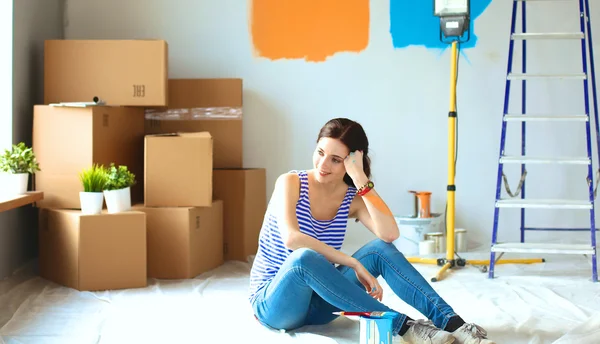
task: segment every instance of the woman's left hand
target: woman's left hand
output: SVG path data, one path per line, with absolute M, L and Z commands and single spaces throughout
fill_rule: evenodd
M 366 178 L 364 171 L 363 164 L 363 151 L 353 151 L 345 158 L 344 163 L 347 173 L 353 181 L 360 181 Z
M 359 262 L 354 268 L 355 273 L 357 278 L 361 284 L 365 287 L 367 293 L 374 298 L 380 301 L 382 301 L 383 294 L 383 290 L 378 281 L 363 265 Z

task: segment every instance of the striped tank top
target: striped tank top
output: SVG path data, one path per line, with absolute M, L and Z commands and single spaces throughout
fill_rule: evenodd
M 326 221 L 316 220 L 312 215 L 310 208 L 307 171 L 289 171 L 298 174 L 300 181 L 300 190 L 299 199 L 296 205 L 296 213 L 300 231 L 340 251 L 344 240 L 350 207 L 357 190 L 353 187 L 349 187 L 343 200 L 334 218 Z M 249 298 L 251 302 L 256 295 L 277 273 L 280 267 L 293 251 L 286 248 L 282 240 L 281 234 L 278 226 L 277 217 L 271 210 L 270 204 L 264 218 L 259 238 L 258 250 L 252 266 L 250 277 Z

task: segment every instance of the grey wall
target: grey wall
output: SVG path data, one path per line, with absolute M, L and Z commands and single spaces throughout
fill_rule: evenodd
M 64 0 L 14 0 L 13 82 L 13 143 L 22 141 L 31 146 L 32 132 L 33 104 L 43 103 L 43 43 L 45 39 L 63 38 L 63 18 Z M 37 213 L 33 207 L 25 207 L 18 209 L 0 213 L 0 279 L 10 274 L 18 267 L 37 254 Z

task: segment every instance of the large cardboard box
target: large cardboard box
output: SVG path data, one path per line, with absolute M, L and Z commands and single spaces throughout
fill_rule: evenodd
M 224 252 L 226 260 L 236 260 L 247 261 L 248 256 L 256 254 L 258 247 L 258 238 L 267 206 L 266 183 L 266 170 L 262 168 L 248 168 L 246 169 L 217 169 L 213 171 L 213 182 L 214 198 L 223 200 L 224 204 Z
M 211 207 L 177 207 L 161 208 L 145 207 L 141 205 L 134 205 L 133 210 L 146 212 L 147 230 L 147 241 L 148 277 L 163 279 L 184 279 L 196 277 L 200 274 L 213 269 L 223 264 L 223 201 L 215 200 Z
M 144 114 L 142 108 L 112 107 L 89 107 L 85 108 L 67 107 L 56 107 L 37 104 L 34 108 L 33 131 L 33 149 L 39 162 L 41 171 L 35 174 L 35 190 L 44 191 L 44 199 L 36 204 L 40 207 L 74 209 L 80 209 L 79 192 L 84 190 L 78 176 L 81 171 L 90 167 L 95 163 L 107 166 L 112 162 L 118 165 L 126 165 L 136 176 L 137 184 L 131 188 L 133 202 L 143 202 Z
M 214 141 L 214 168 L 243 168 L 243 126 L 242 122 L 243 88 L 241 79 L 169 79 L 169 108 L 148 109 L 146 116 L 146 133 L 151 134 L 177 132 L 199 132 L 206 131 L 210 133 Z
M 145 139 L 145 200 L 144 204 L 148 207 L 211 207 L 212 201 L 213 140 L 211 136 L 207 131 L 197 133 L 180 133 L 147 135 Z
M 40 276 L 56 283 L 82 291 L 106 290 L 145 287 L 147 283 L 146 250 L 146 222 L 144 213 L 132 211 L 114 214 L 84 215 L 79 211 L 74 210 L 40 209 L 39 224 L 39 262 Z
M 166 106 L 168 102 L 168 44 L 163 40 L 46 40 L 44 55 L 44 104 L 63 102 L 92 102 L 96 96 L 110 106 Z

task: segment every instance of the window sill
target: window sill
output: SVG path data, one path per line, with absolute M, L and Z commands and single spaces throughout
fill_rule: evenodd
M 30 204 L 32 204 L 43 199 L 43 192 L 39 191 L 32 191 L 22 195 L 12 196 L 6 196 L 0 195 L 0 212 L 2 212 L 24 206 Z

